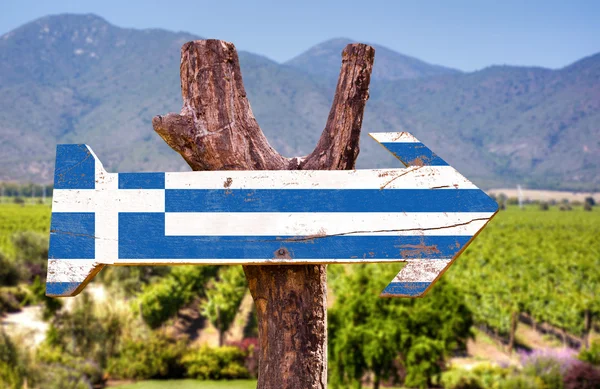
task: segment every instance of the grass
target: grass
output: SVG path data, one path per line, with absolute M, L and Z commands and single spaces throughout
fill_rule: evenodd
M 189 380 L 163 380 L 143 381 L 132 384 L 128 384 L 116 387 L 119 389 L 256 389 L 256 380 L 209 381 Z
M 189 380 L 161 380 L 143 381 L 133 384 L 129 384 L 113 387 L 117 389 L 256 389 L 256 380 L 209 381 Z M 401 388 L 387 388 L 390 389 L 403 389 Z

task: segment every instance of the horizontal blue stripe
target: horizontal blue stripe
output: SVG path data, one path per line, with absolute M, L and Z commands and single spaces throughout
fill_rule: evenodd
M 247 189 L 213 190 L 167 189 L 165 201 L 166 212 L 495 212 L 498 204 L 479 189 L 401 189 L 367 190 L 360 189 L 344 190 L 314 189 Z
M 71 296 L 73 293 L 81 284 L 80 282 L 47 282 L 46 285 L 46 296 Z
M 119 173 L 118 176 L 119 181 L 118 184 L 120 189 L 165 189 L 165 173 L 156 173 Z
M 95 189 L 95 161 L 94 157 L 89 150 L 84 144 L 64 144 L 62 145 L 57 145 L 55 166 L 54 185 L 54 189 Z
M 95 259 L 95 213 L 52 213 L 50 232 L 49 253 L 49 259 Z
M 381 143 L 386 148 L 405 164 L 409 166 L 447 166 L 448 164 L 444 160 L 434 153 L 426 146 L 422 143 L 419 142 L 415 143 Z
M 292 259 L 341 259 L 346 260 L 377 259 L 426 258 L 436 259 L 450 258 L 457 254 L 472 237 L 466 236 L 359 236 L 350 235 L 291 241 L 292 237 L 280 236 L 165 236 L 165 217 L 163 213 L 119 213 L 119 259 L 270 259 L 276 257 L 275 253 L 283 247 Z
M 426 289 L 430 286 L 431 282 L 392 282 L 386 287 L 382 293 L 382 295 L 397 296 L 402 296 L 417 297 L 424 293 Z

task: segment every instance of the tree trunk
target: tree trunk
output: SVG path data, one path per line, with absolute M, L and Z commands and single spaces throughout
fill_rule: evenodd
M 196 170 L 334 170 L 353 169 L 359 151 L 358 144 L 374 56 L 374 48 L 361 44 L 347 45 L 342 54 L 342 65 L 333 104 L 324 130 L 314 151 L 304 158 L 286 158 L 278 154 L 269 144 L 253 116 L 243 84 L 236 50 L 233 44 L 217 40 L 187 42 L 182 48 L 181 65 L 181 79 L 183 106 L 181 113 L 154 117 L 153 124 L 155 131 Z M 327 388 L 327 366 L 326 265 L 248 266 L 244 269 L 257 310 L 260 349 L 258 389 L 298 389 Z
M 511 315 L 510 324 L 508 349 L 509 353 L 512 353 L 514 349 L 515 343 L 516 332 L 518 323 L 518 313 L 514 311 Z
M 586 309 L 584 313 L 584 322 L 583 343 L 583 348 L 588 349 L 589 349 L 590 345 L 589 338 L 590 340 L 590 335 L 592 327 L 592 317 L 591 313 L 589 309 Z
M 381 380 L 381 372 L 379 371 L 375 372 L 374 371 L 373 388 L 374 389 L 379 389 Z

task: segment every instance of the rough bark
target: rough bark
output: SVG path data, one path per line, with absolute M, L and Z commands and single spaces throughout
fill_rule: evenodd
M 518 326 L 518 312 L 513 312 L 512 314 L 511 312 L 510 327 L 509 332 L 508 349 L 509 353 L 513 354 L 511 353 L 514 351 L 517 326 Z
M 584 321 L 583 342 L 583 346 L 585 350 L 589 349 L 590 345 L 590 335 L 592 327 L 592 317 L 590 309 L 589 308 L 584 311 Z
M 333 104 L 324 130 L 314 151 L 306 157 L 285 158 L 277 153 L 269 144 L 254 117 L 243 85 L 237 52 L 233 44 L 217 40 L 203 40 L 186 43 L 182 48 L 180 69 L 183 106 L 181 113 L 154 117 L 153 124 L 155 131 L 196 170 L 288 170 L 307 169 L 316 170 L 353 169 L 359 150 L 358 146 L 364 108 L 368 97 L 368 89 L 374 56 L 374 48 L 361 44 L 349 44 L 343 51 L 340 75 Z M 278 389 L 325 388 L 327 384 L 327 366 L 326 265 L 294 265 L 268 266 L 243 266 L 257 310 L 260 350 L 258 389 Z

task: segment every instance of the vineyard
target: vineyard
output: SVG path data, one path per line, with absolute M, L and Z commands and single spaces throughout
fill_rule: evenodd
M 532 205 L 522 210 L 516 207 L 510 207 L 498 214 L 448 271 L 444 277 L 464 292 L 477 324 L 500 338 L 505 338 L 511 348 L 519 318 L 529 317 L 535 326 L 544 323 L 584 341 L 590 332 L 600 321 L 600 212 L 584 212 L 580 206 L 571 211 L 559 211 L 556 206 L 544 211 Z M 15 253 L 11 238 L 17 231 L 32 231 L 48 234 L 51 208 L 46 205 L 36 205 L 0 204 L 0 251 L 10 256 Z
M 445 275 L 456 285 L 464 291 L 477 323 L 491 332 L 508 339 L 509 349 L 513 346 L 514 336 L 520 317 L 529 317 L 534 326 L 545 323 L 559 330 L 581 338 L 584 343 L 600 316 L 600 212 L 585 212 L 579 207 L 572 211 L 560 211 L 554 207 L 545 211 L 533 206 L 522 210 L 515 207 L 499 213 Z
M 401 264 L 335 265 L 329 267 L 330 298 L 328 333 L 329 380 L 332 388 L 357 387 L 366 376 L 376 382 L 413 387 L 443 386 L 448 389 L 464 388 L 465 379 L 480 383 L 472 388 L 494 387 L 561 388 L 549 382 L 564 381 L 593 373 L 600 384 L 600 370 L 588 363 L 600 364 L 600 342 L 595 341 L 586 351 L 589 337 L 598 337 L 600 321 L 600 215 L 596 206 L 589 212 L 580 204 L 567 207 L 563 205 L 528 205 L 524 210 L 512 205 L 500 211 L 424 299 L 380 299 L 377 294 L 393 276 Z M 100 387 L 105 384 L 102 377 L 117 381 L 127 379 L 249 379 L 243 384 L 255 385 L 258 361 L 254 346 L 258 330 L 255 319 L 245 318 L 242 341 L 224 342 L 246 293 L 243 274 L 239 267 L 188 266 L 172 267 L 109 267 L 95 280 L 114 296 L 125 296 L 132 304 L 121 304 L 119 309 L 86 293 L 73 300 L 72 311 L 62 308 L 59 299 L 44 298 L 44 282 L 51 208 L 34 199 L 28 203 L 15 203 L 0 203 L 0 313 L 14 313 L 24 306 L 37 304 L 53 328 L 50 335 L 33 353 L 31 359 L 24 354 L 8 364 L 0 360 L 0 387 L 7 387 L 3 369 L 36 360 L 17 376 L 16 387 L 22 387 L 25 379 L 35 387 L 50 387 L 45 380 L 53 381 L 66 370 L 75 374 L 70 379 L 91 380 Z M 525 350 L 539 351 L 548 344 L 556 344 L 556 336 L 572 347 L 558 375 L 547 374 L 543 386 L 511 386 L 510 380 L 531 380 L 539 376 L 535 356 L 521 360 L 522 369 L 499 366 L 470 371 L 448 360 L 453 355 L 467 355 L 498 363 L 495 352 L 500 349 L 499 340 L 522 355 Z M 196 316 L 212 326 L 201 329 L 204 336 L 211 331 L 218 333 L 219 346 L 199 346 L 167 334 L 194 328 L 191 320 Z M 491 353 L 471 351 L 488 349 L 480 339 L 470 350 L 471 334 L 486 332 L 494 347 Z M 0 329 L 0 349 L 17 346 Z M 582 350 L 585 366 L 574 360 L 573 348 Z M 489 378 L 498 383 L 507 381 L 506 387 L 483 382 Z M 94 370 L 86 370 L 84 361 L 94 361 Z M 577 371 L 578 365 L 590 369 L 586 374 Z M 56 355 L 69 356 L 57 365 Z M 560 364 L 563 357 L 557 354 L 553 363 Z M 549 339 L 535 330 L 554 335 Z M 518 329 L 521 322 L 532 324 Z M 223 362 L 230 361 L 235 367 L 231 368 Z M 536 338 L 544 338 L 543 347 Z M 205 365 L 208 360 L 221 362 Z
M 24 205 L 3 203 L 5 204 L 0 204 L 0 252 L 12 257 L 14 254 L 14 248 L 11 239 L 15 233 L 28 231 L 32 231 L 45 234 L 48 234 L 50 225 L 51 208 L 47 205 L 37 204 L 28 204 Z

